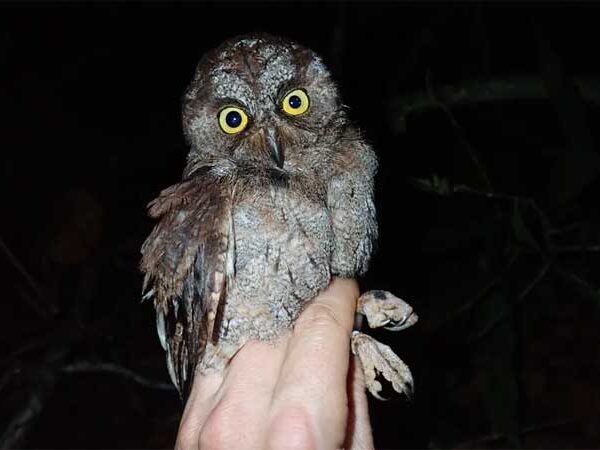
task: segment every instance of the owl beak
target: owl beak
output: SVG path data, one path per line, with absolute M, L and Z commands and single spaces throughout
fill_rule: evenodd
M 268 128 L 266 131 L 266 142 L 269 153 L 271 157 L 279 168 L 283 168 L 284 162 L 284 153 L 282 148 L 280 144 L 279 137 L 276 129 L 272 128 Z

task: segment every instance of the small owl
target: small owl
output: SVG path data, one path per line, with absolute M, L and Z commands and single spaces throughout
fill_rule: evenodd
M 190 149 L 181 182 L 166 189 L 149 206 L 149 215 L 160 220 L 142 247 L 141 269 L 144 273 L 144 298 L 153 298 L 160 341 L 167 354 L 168 370 L 182 397 L 187 399 L 195 371 L 222 369 L 245 342 L 253 339 L 272 341 L 291 327 L 303 308 L 327 286 L 333 276 L 356 277 L 365 273 L 378 231 L 373 200 L 373 178 L 378 164 L 374 152 L 348 118 L 335 84 L 321 58 L 312 51 L 293 42 L 266 35 L 250 35 L 229 40 L 203 57 L 183 98 L 183 128 Z M 361 360 L 368 389 L 377 397 L 382 385 L 374 378 L 380 372 L 400 392 L 411 393 L 412 381 L 409 369 L 388 347 L 357 331 L 352 336 L 352 350 Z M 418 319 L 409 305 L 386 291 L 371 291 L 359 297 L 358 312 L 366 316 L 371 327 L 382 326 L 395 330 L 406 328 Z

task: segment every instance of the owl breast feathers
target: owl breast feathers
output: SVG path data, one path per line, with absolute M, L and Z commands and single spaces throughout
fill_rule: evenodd
M 166 352 L 170 376 L 184 398 L 188 395 L 195 370 L 221 369 L 244 343 L 251 339 L 272 340 L 292 325 L 303 307 L 327 286 L 332 276 L 352 277 L 365 272 L 377 231 L 373 198 L 373 179 L 377 163 L 373 152 L 348 120 L 335 85 L 320 57 L 310 50 L 286 40 L 263 35 L 234 38 L 203 57 L 183 98 L 183 127 L 190 149 L 182 181 L 162 191 L 150 205 L 149 215 L 160 220 L 142 247 L 145 297 L 152 297 L 156 308 L 158 335 Z

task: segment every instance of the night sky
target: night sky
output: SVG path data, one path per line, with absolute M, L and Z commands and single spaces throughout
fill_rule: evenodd
M 201 55 L 231 36 L 260 30 L 294 39 L 322 54 L 338 82 L 350 114 L 376 149 L 380 162 L 376 198 L 380 227 L 379 245 L 362 287 L 388 289 L 410 302 L 420 315 L 419 325 L 399 334 L 376 331 L 372 335 L 392 346 L 414 371 L 417 392 L 412 402 L 391 393 L 387 402 L 370 402 L 376 442 L 380 448 L 599 447 L 600 367 L 599 195 L 600 8 L 594 4 L 498 5 L 483 3 L 300 3 L 222 3 L 0 5 L 0 272 L 3 281 L 0 347 L 0 448 L 167 448 L 173 444 L 182 404 L 170 386 L 163 353 L 155 334 L 153 306 L 140 303 L 139 247 L 154 225 L 146 215 L 146 206 L 163 188 L 180 180 L 187 150 L 180 125 L 180 99 Z

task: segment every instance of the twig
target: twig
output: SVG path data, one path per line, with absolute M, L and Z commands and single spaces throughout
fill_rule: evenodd
M 40 388 L 32 391 L 27 402 L 23 405 L 21 409 L 8 424 L 4 432 L 0 437 L 0 448 L 5 449 L 14 448 L 21 441 L 27 430 L 27 424 L 31 422 L 41 411 L 43 406 L 43 400 L 45 392 L 45 389 Z
M 552 235 L 558 235 L 568 233 L 572 231 L 581 229 L 584 225 L 584 223 L 580 222 L 576 222 L 563 226 L 562 228 L 558 228 L 550 231 L 549 234 Z
M 502 269 L 501 273 L 496 276 L 483 287 L 479 292 L 458 308 L 450 313 L 450 314 L 439 323 L 432 328 L 437 329 L 445 324 L 454 320 L 469 310 L 485 297 L 491 290 L 501 282 L 518 258 L 519 254 L 515 253 L 511 257 L 506 266 Z
M 453 193 L 465 193 L 484 197 L 489 199 L 506 200 L 517 202 L 527 205 L 536 213 L 542 225 L 546 242 L 549 242 L 551 235 L 556 234 L 556 230 L 552 228 L 551 223 L 546 214 L 537 204 L 532 198 L 515 196 L 513 195 L 481 191 L 462 185 L 458 185 L 453 188 Z
M 519 295 L 513 306 L 519 305 L 535 287 L 543 278 L 554 261 L 550 259 L 545 262 L 536 275 Z M 477 341 L 481 339 L 491 331 L 508 316 L 509 311 L 506 310 L 497 316 L 480 332 L 474 337 L 469 340 L 471 342 Z
M 591 253 L 600 252 L 600 245 L 591 245 L 589 246 L 552 246 L 553 250 L 559 253 Z
M 431 74 L 428 70 L 426 80 L 426 87 L 427 93 L 430 98 L 433 105 L 441 109 L 445 113 L 449 120 L 457 137 L 467 152 L 471 160 L 475 166 L 487 190 L 491 192 L 494 190 L 486 170 L 481 161 L 477 153 L 467 139 L 462 128 L 457 121 L 448 106 L 436 96 L 431 80 Z
M 28 426 L 41 412 L 44 406 L 44 402 L 54 388 L 56 381 L 56 366 L 62 362 L 66 357 L 70 349 L 70 342 L 66 342 L 64 346 L 48 350 L 43 357 L 36 373 L 37 377 L 36 382 L 30 389 L 28 398 L 26 402 L 19 405 L 19 409 L 4 429 L 0 436 L 0 449 L 15 448 L 20 444 L 29 428 Z
M 537 424 L 533 424 L 525 427 L 519 432 L 519 435 L 524 435 L 575 423 L 581 422 L 583 418 L 572 418 L 570 419 L 559 419 L 552 421 L 545 422 Z M 499 440 L 505 437 L 502 433 L 494 433 L 488 435 L 482 436 L 454 445 L 455 448 L 472 448 L 481 446 L 481 444 L 487 443 Z
M 121 376 L 141 385 L 148 388 L 164 390 L 175 390 L 174 386 L 170 383 L 166 383 L 157 381 L 150 380 L 125 367 L 113 363 L 99 362 L 93 362 L 83 361 L 70 364 L 62 368 L 63 373 L 80 373 L 101 372 L 115 374 Z
M 517 305 L 524 300 L 524 299 L 533 289 L 541 280 L 544 277 L 552 263 L 549 259 L 542 267 L 538 273 L 531 281 L 521 293 L 517 299 Z
M 455 85 L 440 86 L 435 88 L 436 98 L 450 108 L 479 103 L 492 103 L 502 101 L 529 100 L 548 99 L 548 94 L 543 79 L 536 76 L 513 76 L 502 79 L 493 79 L 485 81 L 475 80 L 466 81 Z M 406 119 L 412 112 L 422 112 L 438 108 L 436 100 L 432 99 L 426 90 L 413 94 L 409 94 L 395 98 L 391 106 L 393 117 L 392 128 L 398 132 L 404 132 Z M 591 103 L 600 104 L 600 79 L 596 77 L 576 77 L 574 81 L 584 99 Z
M 28 272 L 23 265 L 11 251 L 2 239 L 0 237 L 0 249 L 5 255 L 10 262 L 24 278 L 30 288 L 33 290 L 36 295 L 38 300 L 42 297 L 42 293 L 34 279 Z M 51 313 L 43 303 L 38 301 L 35 301 L 28 296 L 24 296 L 24 297 L 35 311 L 41 316 L 46 319 L 50 317 Z
M 575 284 L 580 290 L 580 292 L 585 291 L 585 294 L 593 298 L 597 301 L 600 297 L 600 291 L 594 286 L 587 281 L 578 276 L 571 272 L 562 269 L 558 264 L 553 267 L 554 272 L 558 274 L 564 278 L 568 281 Z
M 458 185 L 453 188 L 453 193 L 465 193 L 479 196 L 484 197 L 489 199 L 506 200 L 514 201 L 515 200 L 529 200 L 524 198 L 512 195 L 493 192 L 483 191 L 471 188 L 467 186 L 463 185 Z
M 575 154 L 580 162 L 585 160 L 585 164 L 580 164 L 575 167 L 566 163 L 566 155 L 561 155 L 564 160 L 555 166 L 561 173 L 559 177 L 570 182 L 550 182 L 560 188 L 557 192 L 557 196 L 560 203 L 576 197 L 584 188 L 596 178 L 600 170 L 600 159 L 595 148 L 595 144 L 588 121 L 586 106 L 581 93 L 574 79 L 568 74 L 562 57 L 554 48 L 551 38 L 544 31 L 538 20 L 532 19 L 533 34 L 539 67 L 550 101 L 554 108 L 562 134 L 565 140 L 566 147 L 564 150 L 572 159 Z

